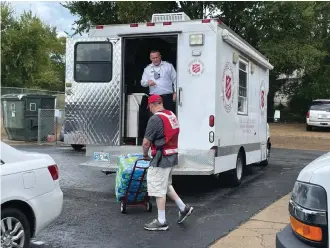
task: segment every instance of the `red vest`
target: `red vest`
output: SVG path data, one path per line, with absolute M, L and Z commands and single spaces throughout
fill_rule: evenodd
M 178 138 L 180 129 L 179 127 L 179 123 L 177 118 L 173 112 L 166 110 L 154 113 L 159 116 L 162 119 L 164 127 L 164 133 L 165 143 L 162 148 L 163 155 L 166 156 L 176 154 L 178 153 Z M 157 149 L 157 147 L 153 144 L 151 144 L 151 156 L 155 156 Z

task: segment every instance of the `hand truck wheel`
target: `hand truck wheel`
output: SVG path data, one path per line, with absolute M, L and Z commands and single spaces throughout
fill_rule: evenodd
M 124 213 L 122 214 L 126 213 L 126 202 L 123 200 L 121 200 L 120 205 L 121 213 Z
M 152 203 L 149 201 L 147 201 L 146 204 L 146 211 L 148 212 L 152 212 Z

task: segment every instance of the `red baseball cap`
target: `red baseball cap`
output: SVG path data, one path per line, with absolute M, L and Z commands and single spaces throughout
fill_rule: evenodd
M 156 103 L 161 103 L 163 102 L 161 97 L 162 96 L 158 95 L 154 94 L 156 95 L 151 95 L 148 99 L 148 104 L 154 103 L 158 102 Z

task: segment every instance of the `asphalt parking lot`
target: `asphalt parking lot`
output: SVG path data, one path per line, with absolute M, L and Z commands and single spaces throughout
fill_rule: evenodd
M 246 176 L 242 185 L 236 188 L 229 188 L 223 177 L 217 180 L 212 177 L 174 177 L 174 184 L 184 201 L 196 207 L 194 213 L 181 225 L 176 224 L 177 212 L 176 206 L 170 201 L 167 205 L 166 216 L 171 228 L 165 232 L 148 232 L 143 229 L 144 224 L 156 216 L 157 212 L 155 207 L 152 213 L 147 213 L 141 207 L 128 208 L 128 213 L 124 215 L 120 213 L 119 205 L 116 201 L 114 193 L 114 175 L 105 175 L 99 171 L 79 167 L 79 163 L 84 162 L 86 158 L 84 153 L 74 151 L 70 148 L 56 147 L 30 147 L 18 146 L 21 150 L 49 153 L 59 165 L 61 185 L 64 195 L 64 206 L 62 214 L 58 220 L 39 234 L 31 247 L 36 248 L 53 248 L 57 247 L 74 248 L 109 247 L 113 248 L 140 247 L 196 247 L 200 248 L 207 247 L 215 241 L 226 234 L 256 213 L 291 191 L 295 180 L 300 170 L 308 163 L 325 152 L 278 149 L 273 149 L 269 166 L 265 168 L 258 166 L 254 166 L 246 170 Z

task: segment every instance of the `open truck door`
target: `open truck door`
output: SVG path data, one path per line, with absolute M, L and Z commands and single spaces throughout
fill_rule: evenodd
M 75 38 L 67 39 L 66 48 L 66 66 L 65 101 L 65 143 L 70 144 L 75 148 L 75 146 L 94 145 L 107 145 L 116 146 L 120 144 L 121 110 L 121 38 L 92 37 L 94 38 Z

